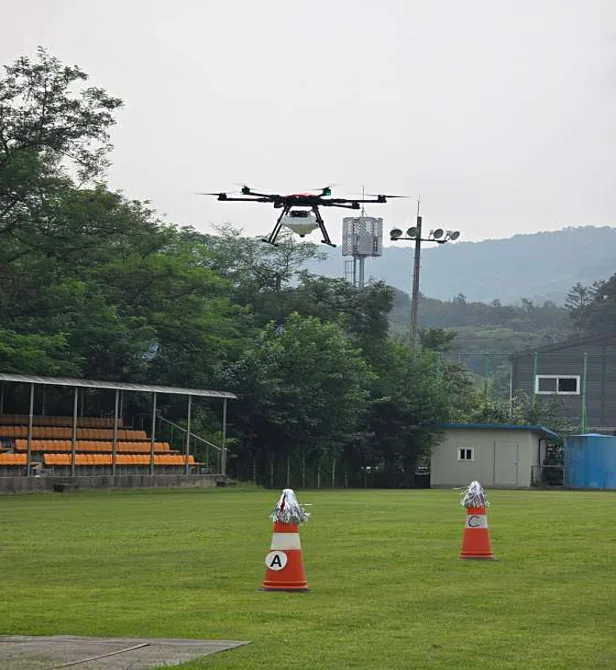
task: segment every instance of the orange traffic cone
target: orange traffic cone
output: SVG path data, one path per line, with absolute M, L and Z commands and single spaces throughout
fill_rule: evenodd
M 265 556 L 266 573 L 261 591 L 283 591 L 304 592 L 308 591 L 304 568 L 298 524 L 307 519 L 309 515 L 299 506 L 294 493 L 291 489 L 285 489 L 272 515 L 274 522 L 273 534 L 269 553 Z
M 475 559 L 494 560 L 488 527 L 486 511 L 487 501 L 481 485 L 475 481 L 466 489 L 462 503 L 467 512 L 465 524 L 460 559 Z

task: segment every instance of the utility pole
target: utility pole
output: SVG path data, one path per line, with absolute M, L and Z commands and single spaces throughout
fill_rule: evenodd
M 414 257 L 413 277 L 411 301 L 410 320 L 410 346 L 413 350 L 417 344 L 417 337 L 418 315 L 419 291 L 420 265 L 422 226 L 422 218 L 419 213 L 420 209 L 420 197 L 418 197 L 416 219 L 416 229 Z

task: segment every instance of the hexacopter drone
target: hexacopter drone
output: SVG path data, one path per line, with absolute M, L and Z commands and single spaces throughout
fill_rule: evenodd
M 262 241 L 274 245 L 282 227 L 285 226 L 302 237 L 319 227 L 323 237 L 322 243 L 335 247 L 329 236 L 323 219 L 320 214 L 319 207 L 337 207 L 358 210 L 362 204 L 373 203 L 386 203 L 388 198 L 406 197 L 393 195 L 378 195 L 368 194 L 373 198 L 341 198 L 331 197 L 331 187 L 319 188 L 317 193 L 297 193 L 285 195 L 262 193 L 254 191 L 249 186 L 242 186 L 240 196 L 234 196 L 223 192 L 217 193 L 199 193 L 199 195 L 207 195 L 216 196 L 219 201 L 240 201 L 270 203 L 277 209 L 283 209 L 270 235 Z

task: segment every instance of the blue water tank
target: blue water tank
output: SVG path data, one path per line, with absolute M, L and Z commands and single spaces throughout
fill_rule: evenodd
M 572 488 L 587 489 L 616 489 L 616 436 L 610 436 L 599 434 L 573 435 L 565 440 L 564 457 L 564 485 Z

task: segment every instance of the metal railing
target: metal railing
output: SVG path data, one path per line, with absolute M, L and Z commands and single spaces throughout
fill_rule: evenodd
M 190 430 L 187 446 L 187 428 L 167 418 L 157 410 L 156 415 L 156 425 L 154 431 L 155 441 L 168 441 L 176 451 L 192 455 L 203 464 L 197 467 L 197 471 L 201 474 L 212 474 L 221 473 L 223 448 Z M 134 428 L 145 430 L 151 440 L 152 432 L 152 414 L 133 414 L 128 417 L 128 422 Z M 202 445 L 197 454 L 197 444 Z
M 217 472 L 221 472 L 221 465 L 222 447 L 215 444 L 196 434 L 191 431 L 189 434 L 189 438 L 194 439 L 206 445 L 205 458 L 206 467 L 209 469 L 210 458 L 209 457 L 209 448 L 211 447 L 217 450 L 216 455 L 216 468 Z M 178 430 L 186 437 L 187 429 L 157 413 L 156 417 L 162 423 L 172 427 L 173 429 Z

